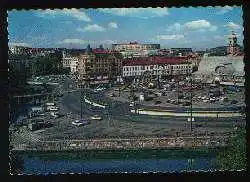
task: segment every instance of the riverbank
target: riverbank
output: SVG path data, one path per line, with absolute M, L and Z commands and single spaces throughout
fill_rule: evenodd
M 226 144 L 228 137 L 224 136 L 205 136 L 201 137 L 195 136 L 197 137 L 181 137 L 149 138 L 141 138 L 119 139 L 107 139 L 73 140 L 65 140 L 43 141 L 38 141 L 34 143 L 24 144 L 20 144 L 13 146 L 13 151 L 67 151 L 82 150 L 105 149 L 158 149 L 163 148 L 167 149 L 184 148 L 213 147 L 222 147 L 226 146 Z
M 12 151 L 16 155 L 24 155 L 28 157 L 36 157 L 41 159 L 45 159 L 53 161 L 56 160 L 68 160 L 66 159 L 75 160 L 88 160 L 103 159 L 107 160 L 112 159 L 155 159 L 170 158 L 174 159 L 179 158 L 189 158 L 206 157 L 207 155 L 214 156 L 220 151 L 224 149 L 224 147 L 217 147 L 211 148 L 199 147 L 197 148 L 179 149 L 181 148 L 171 149 L 97 149 L 87 150 L 65 151 L 47 151 L 49 152 L 39 151 L 34 152 L 32 151 Z

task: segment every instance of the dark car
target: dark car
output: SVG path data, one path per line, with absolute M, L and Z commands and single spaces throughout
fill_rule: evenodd
M 161 104 L 161 101 L 155 101 L 155 104 Z
M 231 104 L 237 104 L 239 102 L 237 100 L 233 100 L 232 99 Z
M 189 102 L 185 102 L 184 101 L 183 106 L 190 106 L 192 104 Z

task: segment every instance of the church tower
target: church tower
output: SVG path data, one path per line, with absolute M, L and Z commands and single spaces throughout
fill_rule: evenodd
M 236 54 L 239 50 L 239 47 L 238 47 L 236 34 L 234 32 L 233 30 L 231 35 L 229 35 L 228 39 L 229 43 L 228 41 L 227 53 L 231 55 L 232 55 Z

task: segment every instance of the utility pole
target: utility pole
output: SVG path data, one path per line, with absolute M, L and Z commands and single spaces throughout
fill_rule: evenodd
M 177 80 L 177 101 L 179 105 L 179 80 Z
M 190 78 L 191 83 L 190 93 L 191 93 L 190 102 L 191 106 L 190 104 L 191 107 L 190 108 L 191 114 L 190 112 L 191 116 L 191 123 L 190 121 L 191 125 L 191 134 L 193 129 L 192 126 L 193 128 L 192 123 L 192 85 L 193 87 L 192 82 L 192 73 L 190 77 L 191 79 Z
M 83 108 L 82 104 L 83 100 L 83 96 L 84 98 L 83 93 L 83 84 L 81 84 L 81 100 L 80 98 L 81 106 L 81 120 L 83 116 L 83 111 L 82 113 Z

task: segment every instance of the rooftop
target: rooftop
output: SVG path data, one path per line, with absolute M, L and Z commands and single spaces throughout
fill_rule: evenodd
M 163 64 L 183 64 L 187 63 L 188 57 L 165 57 L 157 56 L 153 56 L 151 57 L 144 57 L 132 58 L 126 59 L 123 61 L 123 65 L 126 66 L 144 65 L 148 65 Z

